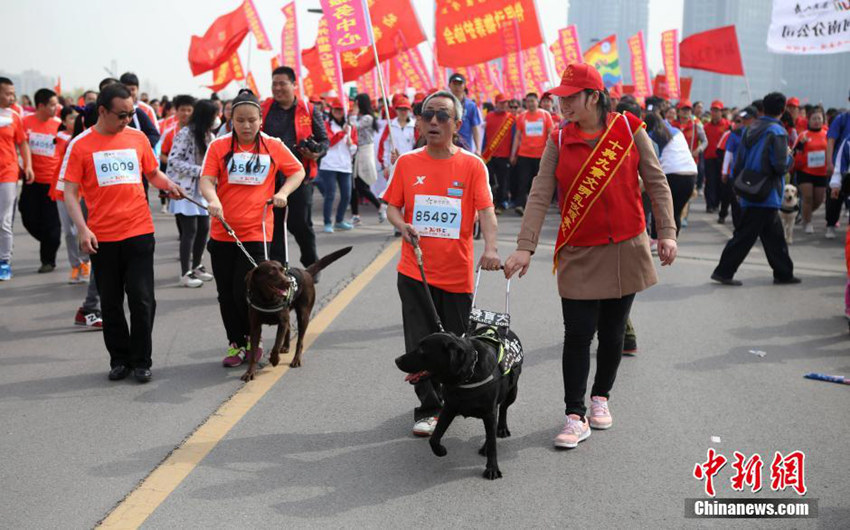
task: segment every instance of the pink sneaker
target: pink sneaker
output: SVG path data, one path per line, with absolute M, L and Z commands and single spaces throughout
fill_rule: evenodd
M 603 430 L 611 427 L 613 421 L 608 406 L 608 399 L 603 397 L 591 397 L 589 420 L 590 426 L 595 429 Z
M 560 448 L 575 448 L 579 442 L 583 441 L 588 438 L 591 434 L 590 428 L 586 418 L 582 421 L 573 415 L 567 415 L 565 425 L 559 434 L 555 437 L 554 442 L 555 447 Z
M 227 354 L 223 360 L 222 363 L 224 367 L 238 367 L 244 362 L 246 354 L 245 349 L 237 346 L 234 343 L 230 343 Z

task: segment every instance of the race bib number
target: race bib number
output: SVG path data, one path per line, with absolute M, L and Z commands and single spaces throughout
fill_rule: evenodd
M 11 126 L 13 123 L 12 111 L 5 109 L 0 109 L 0 128 Z
M 814 168 L 825 167 L 826 163 L 826 152 L 822 150 L 820 151 L 811 151 L 807 153 L 807 167 Z
M 421 236 L 451 239 L 459 239 L 462 216 L 461 199 L 434 195 L 415 195 L 412 224 Z
M 258 186 L 264 183 L 269 173 L 270 167 L 270 156 L 267 154 L 256 155 L 252 153 L 235 153 L 228 164 L 228 182 L 234 184 Z
M 525 122 L 525 135 L 528 137 L 538 137 L 543 135 L 544 126 L 543 121 L 536 121 L 532 122 Z
M 141 179 L 140 168 L 138 159 L 138 155 L 135 149 L 122 149 L 118 150 L 102 151 L 93 153 L 93 159 L 99 187 L 126 184 L 141 184 Z
M 56 144 L 55 143 L 56 137 L 52 135 L 41 133 L 30 132 L 28 139 L 32 154 L 47 157 L 54 157 Z

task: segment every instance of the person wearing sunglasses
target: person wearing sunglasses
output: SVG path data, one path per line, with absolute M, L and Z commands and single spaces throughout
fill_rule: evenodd
M 453 144 L 462 122 L 463 110 L 460 101 L 449 91 L 439 91 L 426 98 L 417 126 L 427 145 L 400 156 L 397 160 L 382 198 L 388 205 L 387 212 L 388 219 L 402 235 L 405 241 L 399 263 L 397 284 L 402 306 L 405 351 L 413 351 L 421 339 L 433 331 L 433 322 L 412 244 L 417 241 L 422 251 L 428 286 L 438 313 L 446 331 L 460 335 L 465 331 L 472 301 L 474 265 L 473 228 L 477 212 L 486 248 L 477 265 L 486 270 L 498 270 L 501 263 L 497 248 L 497 224 L 486 166 L 478 156 Z M 415 383 L 414 388 L 420 403 L 414 410 L 414 436 L 428 436 L 432 434 L 443 403 L 441 387 L 428 378 Z
M 142 183 L 142 175 L 154 186 L 167 191 L 172 198 L 183 198 L 186 192 L 160 171 L 158 162 L 144 134 L 128 127 L 135 114 L 132 97 L 127 89 L 118 83 L 103 88 L 97 99 L 97 123 L 71 141 L 63 158 L 59 178 L 64 184 L 67 211 L 76 226 L 81 250 L 90 255 L 101 300 L 104 340 L 111 359 L 109 377 L 113 381 L 126 378 L 131 372 L 137 381 L 145 383 L 151 380 L 152 329 L 156 304 L 154 293 L 154 226 Z M 79 198 L 81 188 L 85 194 L 89 220 L 84 217 Z M 123 304 L 125 292 L 130 310 L 131 326 L 125 320 Z

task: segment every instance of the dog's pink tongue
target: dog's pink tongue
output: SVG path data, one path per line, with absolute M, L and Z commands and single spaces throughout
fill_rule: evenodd
M 414 374 L 409 374 L 405 377 L 405 381 L 411 384 L 415 384 L 419 382 L 423 378 L 427 377 L 430 375 L 428 371 L 422 371 Z

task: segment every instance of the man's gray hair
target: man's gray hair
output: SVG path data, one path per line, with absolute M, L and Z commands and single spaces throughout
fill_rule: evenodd
M 461 103 L 454 94 L 446 90 L 441 90 L 430 95 L 423 101 L 422 108 L 424 110 L 430 100 L 437 98 L 446 98 L 452 101 L 455 111 L 455 119 L 459 121 L 463 119 L 463 107 Z

